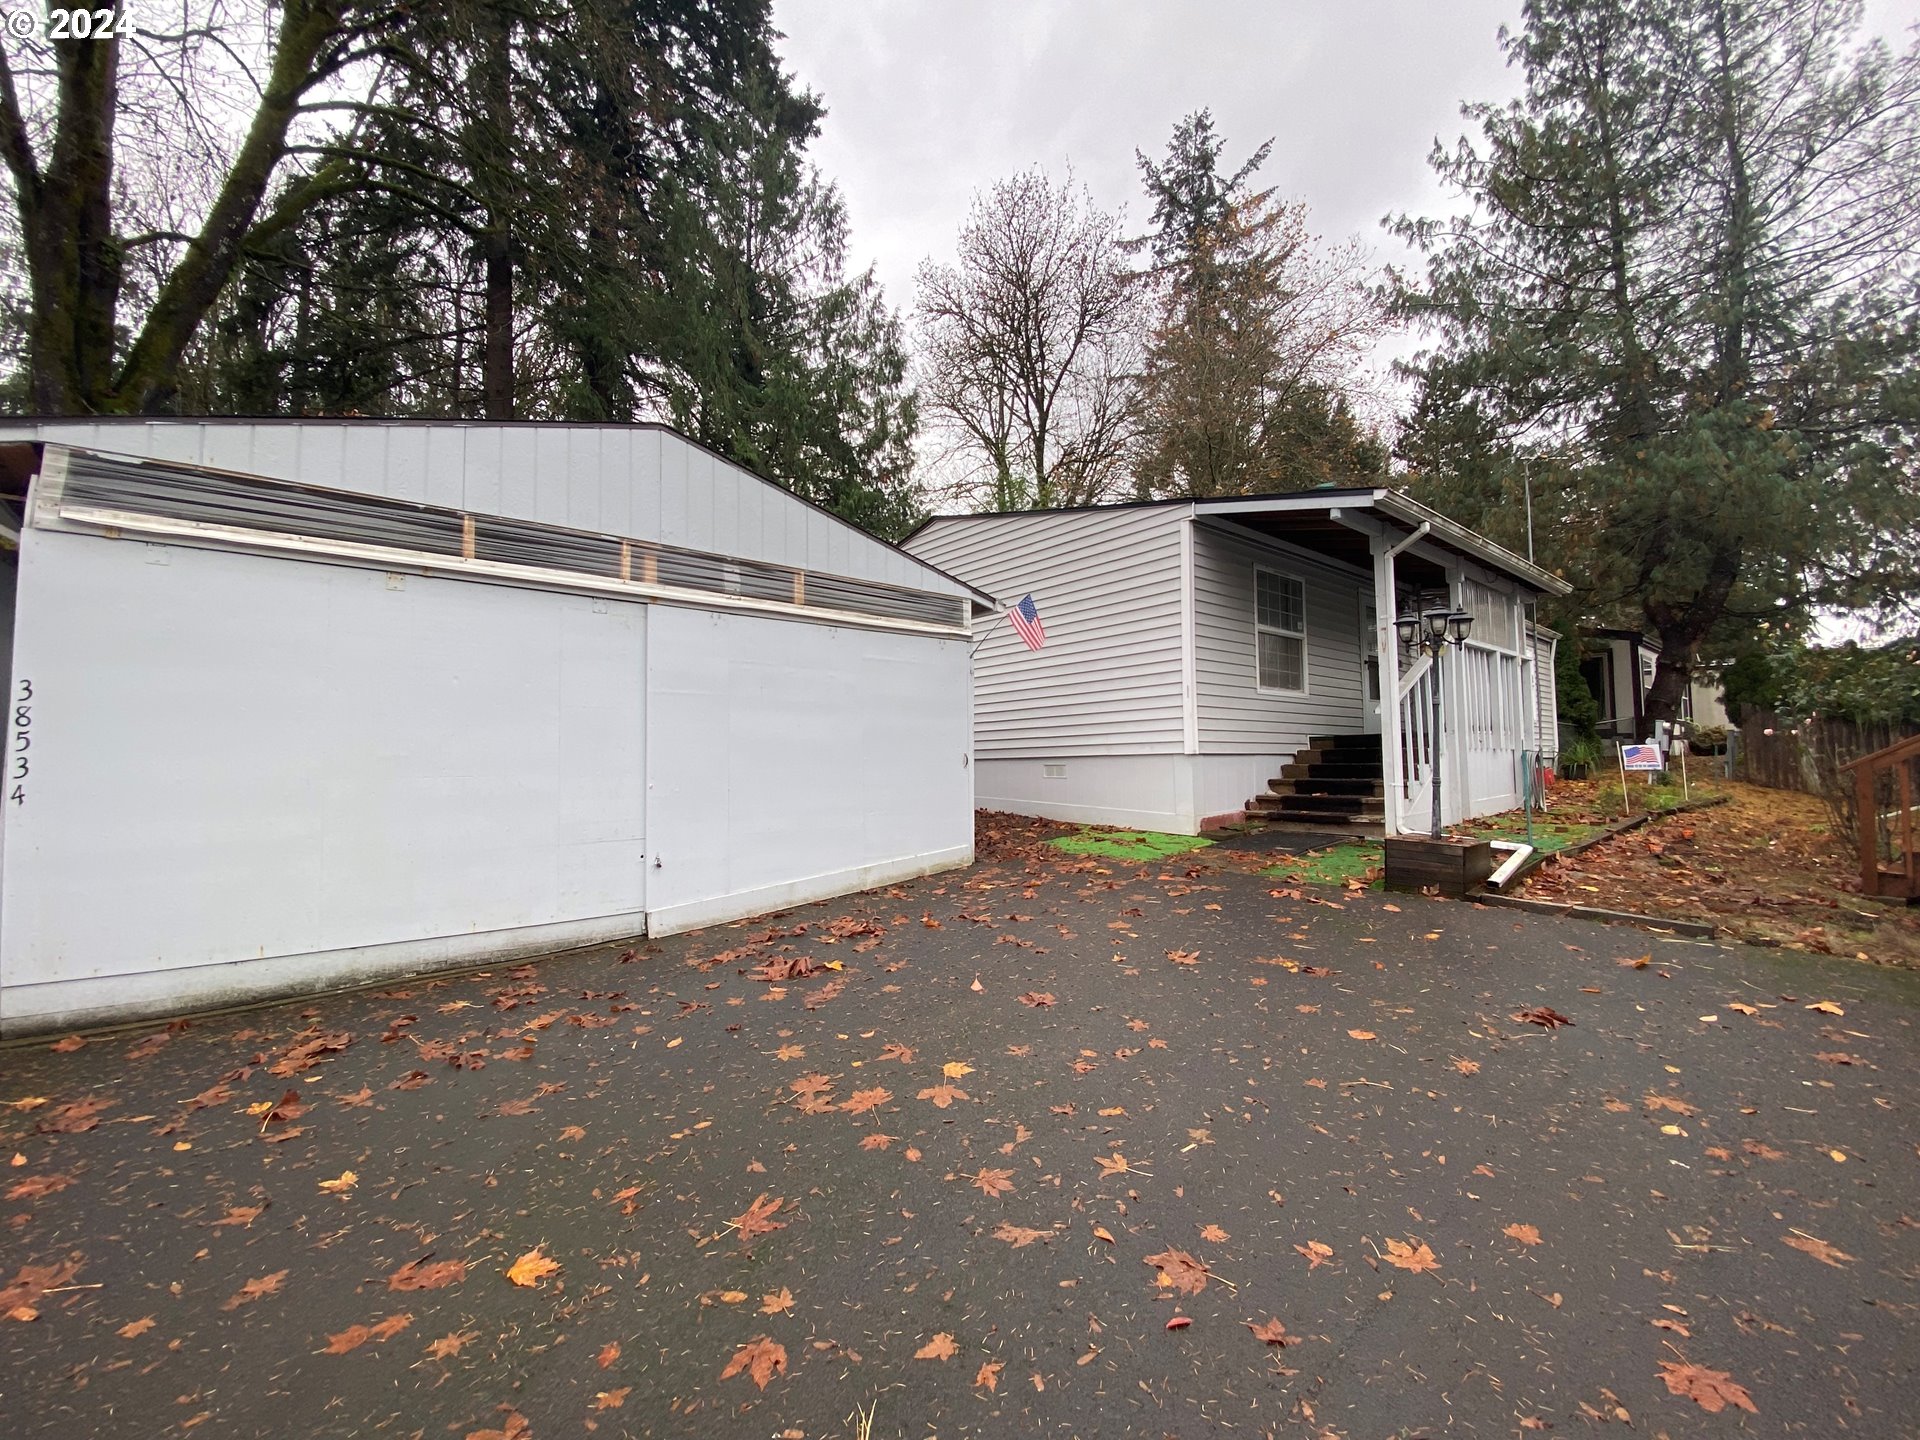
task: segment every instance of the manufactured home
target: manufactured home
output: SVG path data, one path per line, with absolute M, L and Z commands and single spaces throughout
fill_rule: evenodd
M 974 657 L 975 794 L 979 806 L 1058 819 L 1193 834 L 1258 813 L 1294 823 L 1405 833 L 1427 828 L 1436 758 L 1447 822 L 1520 806 L 1530 771 L 1558 748 L 1551 735 L 1552 633 L 1532 624 L 1538 599 L 1568 593 L 1565 582 L 1393 489 L 1369 487 L 932 518 L 903 542 L 911 553 L 1010 605 L 1031 595 L 1047 639 L 1034 650 L 1004 622 L 984 631 Z M 1401 647 L 1394 620 L 1438 608 L 1472 615 L 1469 637 L 1435 661 Z
M 342 420 L 51 420 L 0 422 L 0 476 L 9 535 L 0 566 L 0 658 L 8 673 L 7 800 L 0 808 L 0 1029 L 11 1032 L 203 1006 L 724 921 L 970 862 L 972 850 L 969 642 L 984 595 L 661 427 Z
M 1646 698 L 1652 688 L 1662 647 L 1657 638 L 1633 629 L 1591 628 L 1580 631 L 1582 650 L 1579 671 L 1600 708 L 1599 734 L 1605 739 L 1630 741 L 1646 738 L 1651 728 L 1646 716 Z M 1681 717 L 1694 727 L 1726 727 L 1730 723 L 1720 688 L 1713 678 L 1695 673 L 1682 700 Z

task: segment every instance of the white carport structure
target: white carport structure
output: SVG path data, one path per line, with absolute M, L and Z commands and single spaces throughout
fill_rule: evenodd
M 1395 489 L 1369 489 L 1196 502 L 1207 513 L 1365 567 L 1372 579 L 1373 657 L 1379 673 L 1378 721 L 1385 774 L 1384 829 L 1388 835 L 1423 833 L 1430 824 L 1437 747 L 1443 825 L 1519 807 L 1526 795 L 1526 766 L 1558 743 L 1541 735 L 1541 692 L 1552 682 L 1551 653 L 1543 656 L 1531 628 L 1532 610 L 1540 595 L 1566 595 L 1568 583 Z M 1437 663 L 1423 653 L 1410 658 L 1397 641 L 1395 617 L 1440 607 L 1474 616 L 1467 643 L 1446 649 Z M 1434 734 L 1433 705 L 1435 684 L 1441 688 L 1440 731 Z
M 11 698 L 0 836 L 0 1030 L 8 1033 L 200 1007 L 636 935 L 671 933 L 968 863 L 972 855 L 969 635 L 984 596 L 661 427 L 353 421 L 43 421 L 0 422 L 0 462 L 12 548 L 0 557 L 0 633 Z

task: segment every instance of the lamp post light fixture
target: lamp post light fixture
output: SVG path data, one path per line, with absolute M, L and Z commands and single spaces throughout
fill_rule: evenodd
M 1467 640 L 1473 621 L 1472 614 L 1436 606 L 1419 613 L 1402 614 L 1395 619 L 1395 629 L 1401 644 L 1409 653 L 1424 652 L 1432 659 L 1432 746 L 1430 784 L 1432 802 L 1430 838 L 1440 840 L 1442 831 L 1441 788 L 1441 656 L 1449 645 L 1457 649 Z

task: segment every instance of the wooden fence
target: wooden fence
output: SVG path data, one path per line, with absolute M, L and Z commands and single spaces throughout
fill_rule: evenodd
M 1766 711 L 1750 711 L 1738 730 L 1734 747 L 1733 772 L 1736 778 L 1772 788 L 1792 790 L 1827 797 L 1838 787 L 1850 788 L 1850 781 L 1839 778 L 1840 769 L 1853 760 L 1915 734 L 1920 728 L 1889 722 L 1863 724 L 1833 719 L 1791 720 Z

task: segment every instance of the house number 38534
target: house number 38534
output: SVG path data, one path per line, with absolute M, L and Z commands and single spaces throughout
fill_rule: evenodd
M 32 715 L 33 686 L 31 680 L 23 679 L 18 682 L 12 720 L 12 743 L 8 759 L 7 782 L 11 786 L 7 799 L 13 804 L 23 804 L 25 797 L 24 782 L 31 770 L 27 752 L 31 744 L 30 732 Z

